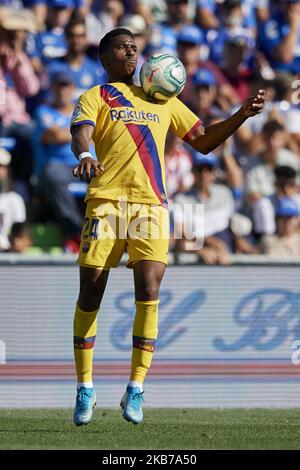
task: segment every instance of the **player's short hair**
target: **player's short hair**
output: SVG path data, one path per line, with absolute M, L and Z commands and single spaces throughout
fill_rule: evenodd
M 113 38 L 122 34 L 127 35 L 134 39 L 134 37 L 133 33 L 129 30 L 125 28 L 116 28 L 116 29 L 109 31 L 100 41 L 98 49 L 99 58 L 101 59 L 101 56 L 108 52 L 110 44 Z

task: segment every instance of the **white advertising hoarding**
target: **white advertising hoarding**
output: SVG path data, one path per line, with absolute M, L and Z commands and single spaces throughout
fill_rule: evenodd
M 299 268 L 295 266 L 241 266 L 225 267 L 171 266 L 167 271 L 160 293 L 159 338 L 151 370 L 145 384 L 147 406 L 222 407 L 291 407 L 300 405 L 299 383 L 300 379 L 300 347 Z M 73 361 L 72 334 L 73 311 L 78 291 L 78 269 L 74 266 L 0 266 L 0 407 L 41 406 L 73 406 L 76 384 Z M 100 406 L 116 406 L 128 379 L 131 349 L 131 334 L 134 311 L 133 277 L 131 270 L 121 267 L 116 270 L 112 270 L 98 318 L 98 331 L 94 355 L 95 364 L 94 375 Z

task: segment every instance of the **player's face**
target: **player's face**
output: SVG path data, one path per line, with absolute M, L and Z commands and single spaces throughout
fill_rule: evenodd
M 117 80 L 125 80 L 131 79 L 135 72 L 137 60 L 137 47 L 134 41 L 130 36 L 126 35 L 120 35 L 113 38 L 109 52 L 105 59 L 105 66 L 109 75 L 110 79 Z

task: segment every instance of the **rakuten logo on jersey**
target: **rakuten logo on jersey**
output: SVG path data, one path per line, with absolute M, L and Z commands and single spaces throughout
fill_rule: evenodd
M 138 111 L 131 108 L 124 108 L 122 109 L 111 109 L 110 111 L 110 115 L 112 122 L 115 121 L 121 120 L 125 123 L 140 123 L 148 121 L 160 123 L 159 116 L 156 114 L 154 114 L 150 112 Z

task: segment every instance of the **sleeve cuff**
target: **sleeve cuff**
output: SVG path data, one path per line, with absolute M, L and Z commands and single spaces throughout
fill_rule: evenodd
M 189 142 L 193 137 L 195 132 L 203 123 L 200 119 L 194 124 L 194 125 L 185 135 L 183 138 L 184 141 Z
M 71 122 L 71 127 L 72 127 L 85 124 L 89 124 L 93 126 L 94 127 L 95 127 L 95 123 L 93 121 L 89 120 L 82 120 L 84 121 L 79 121 L 72 123 Z

